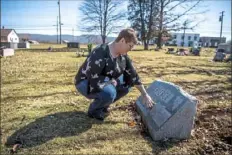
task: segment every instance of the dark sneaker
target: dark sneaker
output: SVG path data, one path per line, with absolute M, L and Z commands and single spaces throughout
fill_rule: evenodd
M 104 115 L 102 114 L 93 114 L 88 112 L 88 116 L 91 118 L 93 118 L 103 121 L 104 119 Z

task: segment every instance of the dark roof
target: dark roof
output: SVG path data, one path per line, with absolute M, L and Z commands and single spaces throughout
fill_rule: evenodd
M 1 36 L 8 36 L 9 34 L 13 29 L 1 29 Z
M 18 35 L 14 29 L 1 29 L 1 36 L 7 37 L 10 33 L 12 31 L 14 31 L 17 36 L 18 36 Z

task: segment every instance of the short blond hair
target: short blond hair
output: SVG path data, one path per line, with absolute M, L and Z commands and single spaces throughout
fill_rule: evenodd
M 137 44 L 137 39 L 135 30 L 131 28 L 125 28 L 127 29 L 123 29 L 119 34 L 115 41 L 118 42 L 123 38 L 125 39 L 126 43 L 130 42 L 134 42 L 132 43 Z

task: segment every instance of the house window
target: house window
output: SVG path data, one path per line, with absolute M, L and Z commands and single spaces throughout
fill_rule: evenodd
M 7 40 L 7 37 L 3 36 L 1 36 L 1 40 Z
M 182 35 L 182 40 L 184 40 L 184 35 Z
M 176 45 L 176 41 L 173 41 L 173 45 Z
M 184 46 L 184 42 L 181 42 L 181 46 Z
M 194 36 L 194 41 L 197 41 L 197 36 Z
M 14 39 L 17 40 L 17 38 Z
M 193 46 L 193 42 L 191 41 L 189 41 L 188 44 L 189 47 Z
M 178 37 L 175 35 L 174 34 L 173 39 L 176 39 Z
M 191 36 L 188 36 L 188 40 L 191 40 Z

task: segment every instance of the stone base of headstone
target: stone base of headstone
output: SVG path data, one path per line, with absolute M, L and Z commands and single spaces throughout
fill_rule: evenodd
M 9 49 L 11 48 L 7 49 L 0 49 L 0 55 L 4 57 L 9 56 L 13 56 L 14 54 L 14 49 Z
M 147 108 L 143 101 L 142 96 L 140 96 L 136 102 L 136 106 L 137 110 L 140 114 L 144 123 L 147 127 L 150 134 L 153 140 L 163 140 L 167 138 L 182 139 L 186 139 L 190 138 L 192 129 L 194 125 L 194 119 L 196 112 L 197 99 L 186 92 L 179 87 L 171 83 L 162 81 L 158 80 L 153 82 L 147 90 L 148 93 L 156 104 L 154 105 L 152 109 Z

